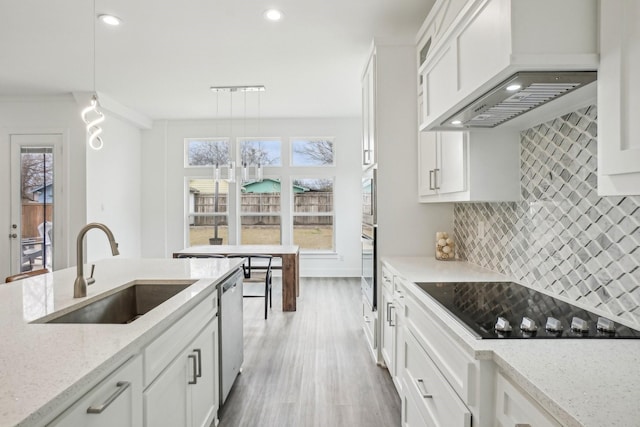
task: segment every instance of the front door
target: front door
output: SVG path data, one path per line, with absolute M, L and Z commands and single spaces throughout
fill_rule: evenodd
M 61 188 L 62 134 L 11 134 L 10 138 L 11 148 L 11 221 L 9 238 L 11 238 L 11 274 L 43 268 L 54 270 L 56 256 L 55 245 L 55 238 L 58 221 L 58 213 L 62 207 L 55 203 L 60 200 Z

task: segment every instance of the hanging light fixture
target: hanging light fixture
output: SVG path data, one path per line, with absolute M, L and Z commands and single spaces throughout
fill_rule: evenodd
M 222 166 L 217 162 L 214 163 L 214 174 L 213 172 L 214 181 L 216 182 L 222 179 L 226 180 L 229 183 L 235 183 L 235 162 L 230 159 L 227 169 L 227 174 L 226 178 L 221 178 Z M 216 118 L 215 116 L 216 124 L 216 135 L 218 134 L 217 130 L 218 130 L 219 106 L 218 91 L 216 91 Z M 230 100 L 231 106 L 230 108 L 232 109 L 232 101 Z M 231 112 L 231 119 L 232 117 L 232 111 Z
M 260 122 L 260 92 L 265 92 L 265 86 L 261 85 L 249 85 L 247 86 L 211 86 L 210 90 L 216 93 L 223 92 L 229 92 L 230 95 L 231 133 L 233 133 L 233 105 L 232 100 L 234 92 L 244 92 L 244 107 L 243 126 L 246 126 L 246 92 L 258 92 L 258 119 Z M 241 159 L 242 171 L 242 181 L 247 182 L 250 180 L 261 182 L 263 179 L 263 169 L 261 164 L 247 164 L 244 159 Z M 229 169 L 229 182 L 235 182 L 235 162 L 230 162 Z M 214 176 L 220 176 L 220 167 L 216 164 L 214 172 Z M 253 176 L 250 174 L 253 169 Z
M 86 125 L 86 130 L 89 137 L 88 142 L 90 147 L 96 150 L 100 150 L 104 145 L 101 137 L 102 129 L 99 125 L 105 120 L 105 116 L 99 109 L 100 106 L 96 90 L 96 14 L 95 0 L 93 0 L 93 7 L 92 19 L 93 27 L 93 90 L 93 94 L 90 101 L 90 105 L 82 110 L 81 117 Z

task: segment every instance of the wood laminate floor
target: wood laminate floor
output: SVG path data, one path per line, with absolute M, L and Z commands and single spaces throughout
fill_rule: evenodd
M 400 426 L 400 401 L 388 371 L 376 365 L 368 351 L 361 323 L 360 279 L 302 278 L 297 312 L 281 312 L 280 278 L 274 278 L 273 308 L 265 321 L 263 310 L 263 298 L 244 298 L 244 366 L 220 414 L 220 427 L 253 426 L 316 426 L 383 427 Z

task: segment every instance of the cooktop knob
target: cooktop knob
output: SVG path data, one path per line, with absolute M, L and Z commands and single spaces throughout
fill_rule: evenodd
M 495 325 L 495 330 L 499 332 L 509 332 L 513 329 L 512 328 L 508 320 L 502 317 L 498 317 L 497 321 Z
M 575 332 L 585 333 L 589 331 L 589 326 L 587 321 L 578 317 L 573 317 L 571 324 L 571 330 Z
M 534 320 L 531 319 L 527 317 L 523 317 L 520 327 L 521 330 L 527 332 L 533 332 L 537 331 L 537 326 Z
M 597 326 L 597 330 L 601 332 L 610 333 L 615 333 L 616 330 L 614 322 L 608 319 L 602 317 L 598 317 Z
M 557 319 L 552 317 L 548 317 L 547 320 L 545 327 L 547 331 L 555 332 L 559 332 L 563 330 L 563 327 L 561 321 Z

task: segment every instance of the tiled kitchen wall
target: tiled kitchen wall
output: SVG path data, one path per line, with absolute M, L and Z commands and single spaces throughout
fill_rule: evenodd
M 521 132 L 521 201 L 511 203 L 459 203 L 455 206 L 454 232 L 458 245 L 458 256 L 470 262 L 514 277 L 517 281 L 596 309 L 629 325 L 640 329 L 640 196 L 626 197 L 598 197 L 597 192 L 597 108 L 592 106 Z M 478 239 L 478 224 L 481 220 L 485 225 L 485 239 Z

